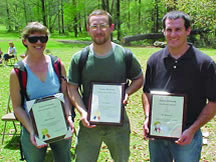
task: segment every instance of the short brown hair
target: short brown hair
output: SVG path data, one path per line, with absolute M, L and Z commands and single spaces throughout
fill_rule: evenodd
M 31 22 L 29 23 L 25 26 L 21 35 L 22 39 L 27 39 L 27 37 L 31 34 L 38 32 L 46 35 L 49 36 L 49 31 L 47 27 L 38 22 Z
M 110 27 L 112 24 L 112 17 L 108 12 L 104 10 L 98 9 L 99 10 L 94 10 L 88 17 L 88 23 L 90 26 L 89 22 L 90 23 L 89 21 L 91 16 L 101 15 L 105 15 L 108 16 L 108 22 Z

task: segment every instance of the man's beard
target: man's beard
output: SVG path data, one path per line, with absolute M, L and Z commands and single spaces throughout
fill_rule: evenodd
M 95 38 L 92 38 L 93 42 L 98 45 L 102 45 L 106 43 L 109 39 L 110 38 L 108 38 L 104 36 L 104 37 L 99 39 Z

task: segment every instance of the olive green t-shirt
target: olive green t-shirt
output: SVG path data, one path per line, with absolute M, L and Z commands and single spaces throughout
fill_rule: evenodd
M 112 43 L 113 49 L 104 56 L 99 56 L 94 53 L 91 44 L 90 47 L 88 58 L 84 67 L 83 66 L 82 75 L 81 79 L 82 78 L 81 84 L 83 87 L 83 96 L 84 102 L 87 107 L 88 103 L 88 99 L 90 91 L 91 86 L 91 82 L 95 82 L 116 83 L 125 83 L 127 79 L 134 80 L 138 78 L 142 73 L 141 67 L 138 61 L 135 56 L 136 55 L 133 55 L 131 68 L 129 72 L 129 78 L 126 78 L 126 64 L 125 59 L 124 48 L 118 44 Z M 79 75 L 78 73 L 79 69 L 78 63 L 79 65 L 79 59 L 81 54 L 81 50 L 79 52 L 74 55 L 73 55 L 71 63 L 69 68 L 68 75 L 69 83 L 74 85 L 78 85 L 79 81 Z

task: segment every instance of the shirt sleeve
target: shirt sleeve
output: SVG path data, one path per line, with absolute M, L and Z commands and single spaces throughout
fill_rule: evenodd
M 206 74 L 206 79 L 204 80 L 206 80 L 205 84 L 206 88 L 205 87 L 206 91 L 206 97 L 207 97 L 209 101 L 216 102 L 216 65 L 214 61 L 212 60 L 208 66 L 207 68 L 207 72 L 203 72 Z
M 144 93 L 150 93 L 150 89 L 151 79 L 151 68 L 149 64 L 147 64 L 147 66 L 146 70 L 144 83 L 143 90 Z
M 132 56 L 132 62 L 131 67 L 129 73 L 129 79 L 134 80 L 136 80 L 138 77 L 142 75 L 142 70 L 141 66 L 136 57 L 133 53 Z
M 72 84 L 77 85 L 79 84 L 79 74 L 80 76 L 79 71 L 79 67 L 78 67 L 80 55 L 81 52 L 77 52 L 79 53 L 74 54 L 72 57 L 68 72 L 68 82 Z

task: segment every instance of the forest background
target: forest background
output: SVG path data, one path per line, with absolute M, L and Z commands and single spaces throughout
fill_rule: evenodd
M 41 22 L 48 27 L 54 37 L 59 35 L 73 39 L 85 39 L 87 35 L 86 28 L 87 16 L 92 10 L 100 8 L 110 12 L 113 17 L 114 23 L 115 25 L 114 40 L 121 41 L 124 36 L 153 33 L 161 33 L 162 29 L 161 20 L 165 13 L 172 10 L 180 10 L 185 12 L 191 16 L 192 20 L 192 29 L 199 33 L 191 37 L 191 42 L 200 47 L 210 46 L 216 48 L 216 4 L 215 0 L 27 0 L 29 1 L 21 0 L 1 0 L 0 5 L 0 24 L 6 26 L 9 32 L 19 32 L 29 21 L 37 21 Z M 135 44 L 152 44 L 156 39 L 149 39 L 139 42 L 135 42 Z

